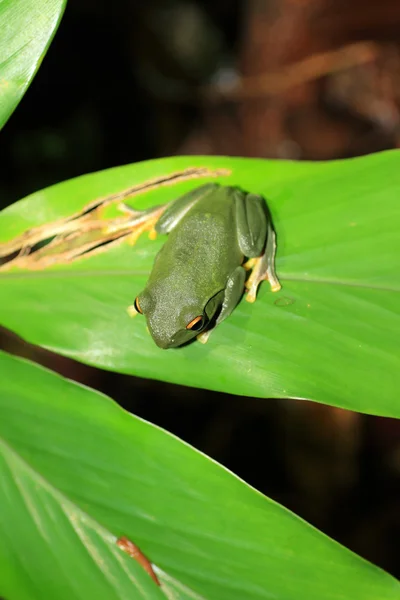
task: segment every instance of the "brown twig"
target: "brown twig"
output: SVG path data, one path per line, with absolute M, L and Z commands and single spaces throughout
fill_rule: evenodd
M 203 98 L 211 103 L 222 99 L 235 101 L 279 94 L 295 86 L 314 80 L 331 73 L 340 71 L 374 61 L 378 55 L 378 46 L 371 42 L 360 42 L 347 45 L 332 51 L 315 54 L 300 61 L 281 68 L 278 72 L 267 73 L 260 75 L 240 78 L 233 86 L 210 85 L 203 88 Z
M 139 563 L 145 570 L 150 576 L 156 584 L 160 586 L 160 582 L 156 575 L 154 571 L 151 563 L 148 559 L 134 543 L 125 536 L 121 536 L 116 542 L 118 547 Z

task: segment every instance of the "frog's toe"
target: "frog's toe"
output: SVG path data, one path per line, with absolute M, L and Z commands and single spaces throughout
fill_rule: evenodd
M 212 329 L 210 329 L 201 333 L 196 336 L 196 339 L 203 344 L 207 343 L 208 340 L 211 334 Z
M 255 258 L 251 264 L 252 272 L 245 284 L 247 291 L 246 300 L 249 302 L 255 302 L 258 288 L 262 281 L 269 281 L 272 293 L 281 290 L 281 285 L 276 275 L 272 264 L 265 255 Z
M 139 314 L 137 310 L 136 309 L 134 304 L 131 305 L 126 308 L 128 315 L 132 318 Z
M 276 281 L 270 282 L 272 292 L 276 292 L 280 291 L 281 287 L 282 287 L 278 280 L 274 280 Z

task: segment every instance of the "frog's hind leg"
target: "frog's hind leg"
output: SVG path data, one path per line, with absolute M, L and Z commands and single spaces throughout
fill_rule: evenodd
M 261 197 L 254 194 L 242 194 L 239 190 L 235 190 L 234 195 L 236 224 L 237 228 L 238 244 L 245 257 L 253 257 L 260 256 L 265 245 L 268 224 L 265 201 Z
M 208 183 L 196 188 L 185 194 L 168 204 L 167 208 L 157 223 L 156 228 L 156 233 L 165 234 L 169 233 L 191 208 L 195 204 L 206 195 L 215 190 L 219 185 L 215 183 Z
M 127 241 L 133 246 L 143 232 L 148 231 L 150 239 L 155 240 L 158 234 L 168 234 L 192 206 L 205 195 L 209 193 L 219 185 L 211 182 L 196 189 L 166 204 L 139 211 L 121 202 L 117 206 L 118 210 L 123 213 L 123 217 L 114 221 L 114 223 L 106 228 L 107 233 L 112 233 L 123 230 L 131 230 Z
M 161 205 L 145 210 L 137 210 L 121 202 L 117 206 L 118 210 L 123 213 L 124 217 L 115 219 L 114 222 L 106 227 L 106 233 L 113 233 L 119 231 L 129 231 L 128 242 L 130 245 L 134 245 L 141 234 L 147 231 L 149 232 L 149 238 L 153 240 L 157 237 L 155 226 L 168 205 Z
M 249 302 L 254 302 L 256 298 L 257 288 L 263 280 L 269 280 L 273 292 L 280 290 L 281 286 L 276 275 L 274 266 L 276 249 L 276 237 L 272 225 L 271 218 L 264 199 L 260 196 L 253 194 L 242 195 L 238 190 L 235 194 L 235 206 L 239 245 L 242 252 L 249 260 L 243 265 L 245 269 L 252 269 L 252 273 L 246 283 L 246 287 L 248 291 L 246 298 Z
M 276 238 L 275 232 L 272 227 L 270 221 L 268 221 L 267 228 L 267 239 L 264 251 L 262 255 L 258 257 L 254 257 L 248 260 L 243 266 L 246 269 L 252 269 L 252 272 L 245 284 L 247 291 L 246 300 L 249 302 L 255 302 L 258 287 L 263 280 L 268 280 L 270 284 L 272 292 L 277 292 L 282 288 L 275 272 Z
M 230 315 L 239 302 L 244 290 L 246 274 L 245 270 L 242 266 L 238 266 L 233 272 L 228 279 L 225 290 L 224 298 L 221 310 L 216 320 L 215 326 L 216 326 Z M 213 329 L 213 328 L 205 331 L 198 335 L 197 338 L 201 343 L 206 343 Z

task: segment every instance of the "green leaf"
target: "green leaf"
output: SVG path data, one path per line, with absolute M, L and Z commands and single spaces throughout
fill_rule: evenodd
M 29 598 L 157 598 L 159 590 L 140 566 L 111 546 L 115 536 L 125 535 L 138 545 L 154 565 L 165 589 L 178 591 L 176 598 L 201 598 L 209 600 L 224 600 L 273 598 L 277 600 L 394 600 L 400 596 L 400 584 L 387 574 L 339 545 L 282 507 L 262 495 L 216 463 L 166 432 L 125 412 L 108 398 L 24 360 L 0 352 L 0 389 L 0 468 L 1 496 L 0 527 L 0 593 L 10 600 Z M 132 582 L 131 596 L 127 587 L 130 577 Z M 109 585 L 109 597 L 103 591 Z
M 22 600 L 51 598 L 64 599 L 79 598 L 130 599 L 134 589 L 138 598 L 160 599 L 164 597 L 139 565 L 118 549 L 115 538 L 50 484 L 36 471 L 7 443 L 0 440 L 0 487 L 2 497 L 0 519 L 0 591 L 6 598 Z
M 23 269 L 8 263 L 0 271 L 0 323 L 29 341 L 95 366 L 151 378 L 249 396 L 305 398 L 368 413 L 399 417 L 400 360 L 398 351 L 400 270 L 397 263 L 400 254 L 399 151 L 392 151 L 356 159 L 321 163 L 304 163 L 221 157 L 185 157 L 156 160 L 96 173 L 65 182 L 32 195 L 0 213 L 0 237 L 5 243 L 29 228 L 69 216 L 97 198 L 120 191 L 147 180 L 190 167 L 231 170 L 231 174 L 218 177 L 221 183 L 238 185 L 251 192 L 263 194 L 271 210 L 278 238 L 277 271 L 283 289 L 272 294 L 267 283 L 261 285 L 257 301 L 252 305 L 243 300 L 231 316 L 216 329 L 206 346 L 196 342 L 187 347 L 173 350 L 160 350 L 153 342 L 140 315 L 131 320 L 125 311 L 144 286 L 156 252 L 166 238 L 151 241 L 144 234 L 133 248 L 127 242 L 103 248 L 103 252 L 39 270 L 29 258 Z M 135 196 L 129 203 L 139 208 L 161 204 L 212 178 L 208 177 L 163 186 Z
M 2 128 L 20 101 L 40 65 L 58 25 L 65 7 L 66 0 L 0 0 L 0 129 Z

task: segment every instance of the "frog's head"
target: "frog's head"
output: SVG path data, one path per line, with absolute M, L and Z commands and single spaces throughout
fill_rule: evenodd
M 182 305 L 182 296 L 175 298 L 161 294 L 157 296 L 145 290 L 136 297 L 134 305 L 137 312 L 145 315 L 150 333 L 156 344 L 162 349 L 174 348 L 184 345 L 201 333 L 211 324 L 221 309 L 225 291 L 222 290 L 200 306 L 189 299 Z

